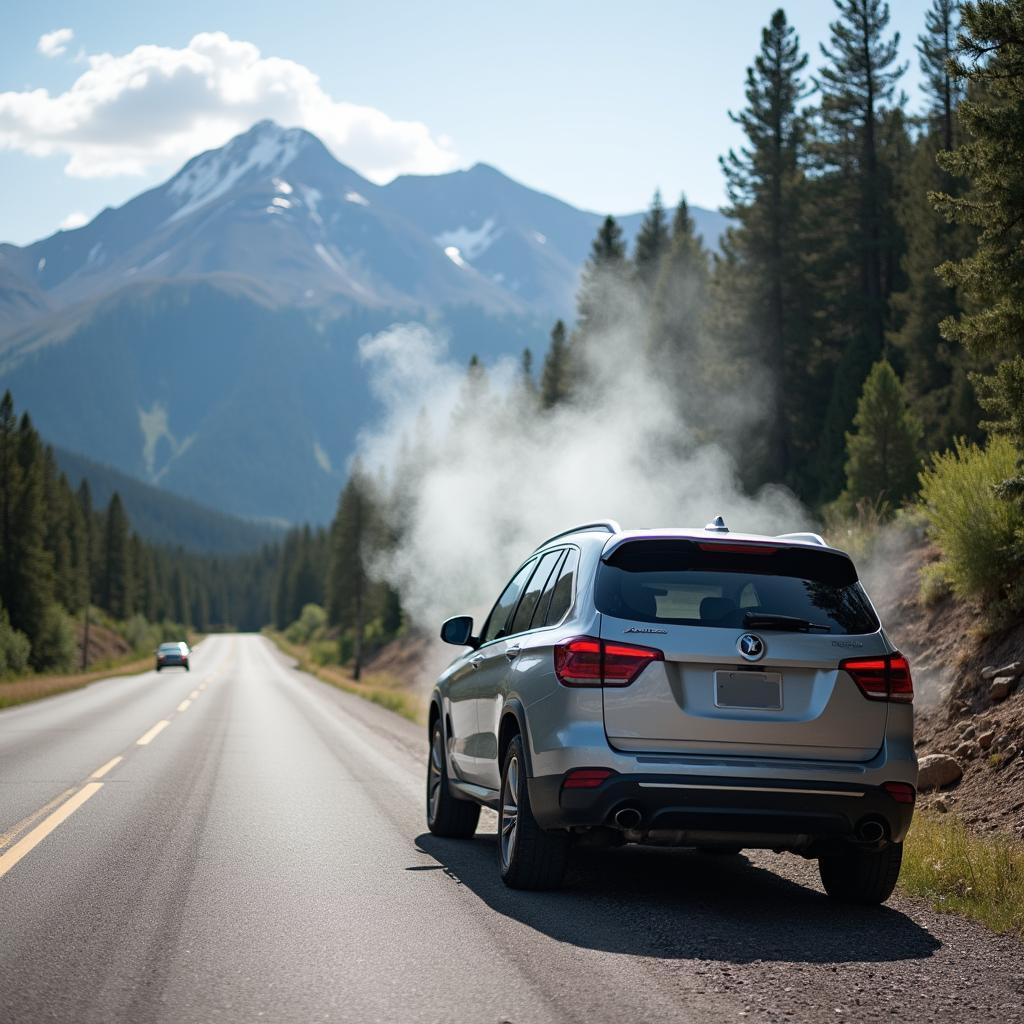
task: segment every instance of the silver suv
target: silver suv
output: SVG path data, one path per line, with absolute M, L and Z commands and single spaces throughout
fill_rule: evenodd
M 613 520 L 587 524 L 546 540 L 514 573 L 477 635 L 470 616 L 451 617 L 440 630 L 443 641 L 467 648 L 439 678 L 430 703 L 427 815 L 430 832 L 445 837 L 473 836 L 482 804 L 499 812 L 498 858 L 501 877 L 513 888 L 538 889 L 558 886 L 573 842 L 667 844 L 727 854 L 760 847 L 817 859 L 827 894 L 852 903 L 881 904 L 893 891 L 916 798 L 917 766 L 913 743 L 912 682 L 908 663 L 888 639 L 847 555 L 807 532 L 776 537 L 730 533 L 720 517 L 702 529 L 624 531 Z

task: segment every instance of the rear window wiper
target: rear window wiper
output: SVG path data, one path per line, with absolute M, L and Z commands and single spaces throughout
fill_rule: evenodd
M 779 614 L 748 612 L 744 617 L 743 623 L 745 627 L 750 628 L 803 631 L 820 630 L 831 632 L 831 625 L 822 623 L 818 623 L 798 617 Z

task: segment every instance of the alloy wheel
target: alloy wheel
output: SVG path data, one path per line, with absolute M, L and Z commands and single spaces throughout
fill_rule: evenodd
M 502 796 L 502 803 L 500 827 L 500 846 L 503 865 L 508 867 L 514 854 L 518 828 L 519 810 L 518 798 L 519 784 L 519 767 L 518 760 L 514 755 L 508 762 Z
M 443 742 L 441 728 L 435 728 L 431 748 L 429 776 L 428 783 L 428 811 L 431 821 L 436 821 L 440 802 L 443 767 Z

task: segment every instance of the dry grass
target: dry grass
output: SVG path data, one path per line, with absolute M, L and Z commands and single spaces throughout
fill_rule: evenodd
M 57 675 L 38 675 L 8 682 L 0 682 L 0 708 L 7 707 L 40 699 L 83 687 L 100 679 L 137 674 L 153 666 L 153 656 L 139 658 L 133 654 L 130 661 L 117 661 L 99 666 L 85 673 Z
M 310 658 L 308 647 L 291 643 L 280 633 L 266 629 L 265 634 L 285 653 L 297 660 L 301 669 L 346 692 L 354 694 L 396 713 L 418 724 L 426 724 L 425 707 L 417 695 L 406 688 L 399 677 L 387 672 L 367 672 L 358 683 L 353 678 L 350 671 L 338 665 L 320 665 Z
M 1004 837 L 983 836 L 973 833 L 955 817 L 917 814 L 905 846 L 900 885 L 908 893 L 926 898 L 940 911 L 956 912 L 980 922 L 999 933 L 1013 933 L 1024 938 L 1024 845 Z

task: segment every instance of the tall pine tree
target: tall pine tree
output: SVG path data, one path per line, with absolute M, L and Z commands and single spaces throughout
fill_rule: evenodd
M 582 338 L 614 327 L 619 321 L 621 313 L 619 288 L 625 277 L 627 267 L 626 252 L 621 228 L 615 219 L 609 214 L 602 223 L 592 243 L 590 255 L 583 269 L 577 300 L 578 312 L 577 332 Z
M 716 278 L 729 277 L 717 323 L 729 315 L 725 305 L 739 306 L 746 322 L 738 328 L 753 336 L 760 364 L 773 375 L 777 398 L 771 412 L 761 465 L 764 479 L 787 483 L 806 493 L 810 486 L 803 479 L 816 430 L 809 334 L 811 313 L 803 252 L 803 166 L 806 161 L 806 132 L 799 105 L 808 92 L 801 75 L 808 61 L 782 9 L 778 9 L 762 32 L 760 50 L 746 74 L 746 107 L 729 116 L 744 132 L 745 145 L 721 159 L 730 205 L 726 212 L 738 223 L 723 242 L 726 258 L 717 265 Z
M 821 48 L 825 63 L 815 80 L 821 95 L 815 150 L 819 161 L 815 216 L 820 230 L 815 246 L 820 271 L 825 275 L 819 286 L 827 293 L 825 341 L 835 366 L 830 397 L 822 428 L 818 471 L 823 498 L 833 496 L 842 486 L 844 434 L 851 421 L 863 380 L 884 349 L 889 295 L 897 284 L 892 275 L 899 265 L 898 241 L 894 237 L 894 174 L 883 153 L 885 112 L 906 65 L 897 64 L 899 34 L 886 36 L 891 11 L 885 0 L 834 0 L 839 16 L 830 26 L 830 42 Z
M 1021 456 L 1019 473 L 1003 485 L 1003 494 L 1024 500 L 1024 0 L 982 0 L 963 5 L 963 27 L 953 68 L 957 78 L 969 82 L 972 94 L 960 104 L 959 119 L 969 140 L 941 158 L 944 168 L 954 175 L 970 178 L 972 189 L 967 195 L 939 194 L 935 198 L 940 210 L 958 222 L 979 227 L 976 249 L 968 257 L 942 265 L 941 274 L 947 285 L 960 288 L 971 303 L 969 312 L 946 318 L 941 327 L 944 337 L 963 343 L 971 352 L 999 362 L 993 373 L 979 380 L 980 398 L 991 428 L 1009 434 Z
M 668 221 L 659 191 L 655 192 L 651 205 L 644 217 L 635 240 L 633 261 L 637 279 L 646 288 L 652 288 L 659 273 L 661 262 L 668 250 L 670 242 L 670 233 Z

